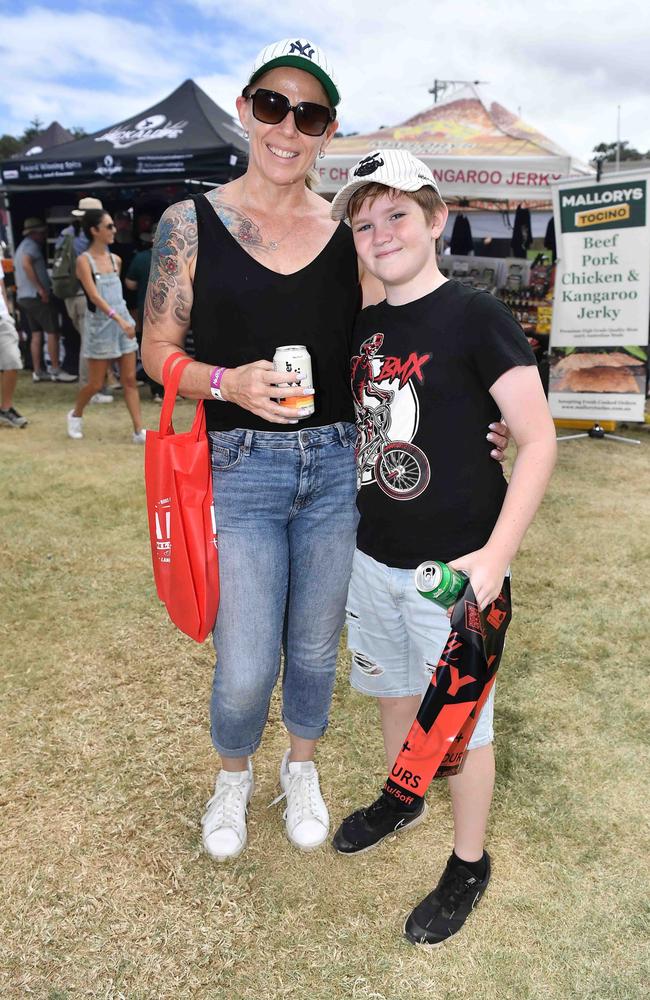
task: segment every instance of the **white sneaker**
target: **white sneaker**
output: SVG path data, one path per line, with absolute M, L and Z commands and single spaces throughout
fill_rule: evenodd
M 205 812 L 202 818 L 202 839 L 205 850 L 214 860 L 223 861 L 234 859 L 242 853 L 247 841 L 247 832 L 246 821 L 247 807 L 254 790 L 252 767 L 249 759 L 247 770 L 242 772 L 229 772 L 222 769 L 216 779 L 214 794 L 207 803 Z
M 51 369 L 51 379 L 52 381 L 69 383 L 78 381 L 78 376 L 72 374 L 61 369 Z
M 329 816 L 327 808 L 320 791 L 318 773 L 314 762 L 289 762 L 290 751 L 286 750 L 280 769 L 280 783 L 284 793 L 273 801 L 277 802 L 286 796 L 287 804 L 284 815 L 288 838 L 299 849 L 309 851 L 319 846 L 326 840 L 329 830 Z
M 90 404 L 105 404 L 112 403 L 114 398 L 112 395 L 105 393 L 100 392 L 93 395 L 90 399 Z
M 142 429 L 138 432 L 134 432 L 132 436 L 132 442 L 135 444 L 144 444 L 146 439 L 146 429 Z
M 70 410 L 67 415 L 67 432 L 69 437 L 75 439 L 82 439 L 83 435 L 82 426 L 83 418 L 74 416 L 74 410 Z

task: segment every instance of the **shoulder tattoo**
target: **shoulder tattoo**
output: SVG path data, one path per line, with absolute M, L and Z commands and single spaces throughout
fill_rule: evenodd
M 242 246 L 260 251 L 267 251 L 271 249 L 269 243 L 265 242 L 262 232 L 258 224 L 237 207 L 220 200 L 218 190 L 209 191 L 206 196 L 221 221 L 231 234 Z
M 198 238 L 195 204 L 191 201 L 184 201 L 171 206 L 165 211 L 158 225 L 152 251 L 151 267 L 145 306 L 145 320 L 154 321 L 171 313 L 174 319 L 183 325 L 189 324 L 192 298 L 191 283 L 187 266 L 196 253 Z

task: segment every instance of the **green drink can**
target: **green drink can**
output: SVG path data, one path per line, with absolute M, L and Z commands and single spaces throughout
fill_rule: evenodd
M 468 578 L 465 573 L 450 568 L 446 563 L 438 561 L 428 561 L 419 565 L 415 571 L 415 586 L 421 596 L 447 609 L 455 603 L 465 587 Z

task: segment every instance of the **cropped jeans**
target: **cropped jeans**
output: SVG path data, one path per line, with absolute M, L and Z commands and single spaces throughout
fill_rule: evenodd
M 223 757 L 252 755 L 260 743 L 273 690 L 279 676 L 282 650 L 285 656 L 282 683 L 282 720 L 291 734 L 308 739 L 318 739 L 326 729 L 358 522 L 356 506 L 355 431 L 353 424 L 342 423 L 288 432 L 261 432 L 240 429 L 210 433 L 220 577 L 220 604 L 213 636 L 217 656 L 211 700 L 211 733 L 214 746 Z

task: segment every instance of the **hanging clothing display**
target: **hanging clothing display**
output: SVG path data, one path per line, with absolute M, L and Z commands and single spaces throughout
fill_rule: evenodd
M 452 254 L 467 255 L 473 252 L 473 240 L 471 228 L 468 218 L 463 213 L 456 216 L 452 233 L 450 250 Z
M 512 255 L 518 258 L 526 258 L 528 249 L 532 243 L 531 217 L 529 209 L 523 208 L 520 204 L 516 210 L 512 237 L 511 241 Z
M 544 247 L 552 252 L 552 262 L 555 263 L 557 256 L 555 229 L 555 224 L 554 217 L 551 217 L 548 223 L 544 239 Z

